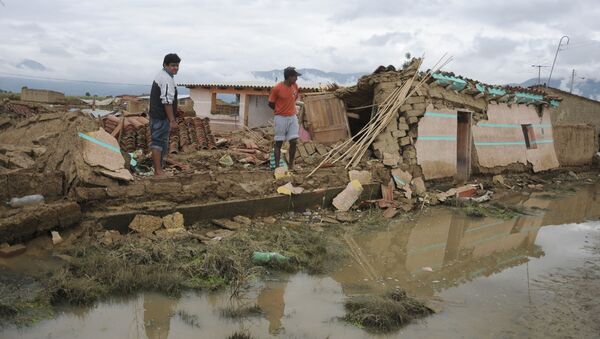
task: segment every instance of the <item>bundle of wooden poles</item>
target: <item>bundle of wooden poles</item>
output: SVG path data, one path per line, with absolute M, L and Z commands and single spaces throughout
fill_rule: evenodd
M 385 100 L 379 105 L 376 115 L 358 133 L 351 138 L 333 148 L 315 168 L 306 176 L 309 177 L 325 164 L 334 164 L 339 161 L 347 161 L 345 168 L 353 168 L 357 166 L 369 147 L 375 140 L 378 135 L 396 118 L 399 108 L 403 105 L 407 98 L 413 95 L 432 75 L 450 62 L 453 59 L 444 55 L 431 70 L 427 71 L 425 75 L 413 86 L 417 78 L 419 69 L 422 63 L 422 58 L 416 60 L 417 64 L 413 75 L 410 79 L 400 86 L 396 87 Z

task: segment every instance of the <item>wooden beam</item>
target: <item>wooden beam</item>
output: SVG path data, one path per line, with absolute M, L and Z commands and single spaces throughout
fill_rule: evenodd
M 360 119 L 360 115 L 356 113 L 354 113 L 346 112 L 346 114 L 349 118 L 356 119 Z

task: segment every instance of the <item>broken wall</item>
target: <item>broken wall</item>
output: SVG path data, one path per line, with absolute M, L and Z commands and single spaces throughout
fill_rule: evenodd
M 531 163 L 534 173 L 558 167 L 559 165 L 554 148 L 552 127 L 549 114 L 544 114 L 540 117 L 534 106 L 519 105 L 515 104 L 511 105 L 502 104 L 489 104 L 487 112 L 488 120 L 480 120 L 473 128 L 473 140 L 478 160 L 476 164 L 480 172 L 486 173 L 492 171 L 497 167 L 504 167 L 516 163 L 520 163 L 524 165 Z M 532 135 L 529 147 L 526 142 L 523 130 L 523 125 L 530 125 Z
M 36 102 L 47 103 L 64 103 L 66 102 L 64 94 L 59 92 L 47 90 L 33 89 L 28 89 L 27 87 L 23 87 L 21 91 L 21 95 L 20 97 L 22 101 Z
M 454 109 L 434 109 L 433 106 L 429 106 L 426 111 L 423 118 L 419 121 L 418 130 L 418 137 L 416 143 L 417 160 L 422 169 L 424 177 L 428 180 L 437 178 L 452 177 L 457 173 L 457 111 Z
M 598 150 L 598 136 L 593 125 L 574 124 L 572 125 L 560 125 L 554 126 L 554 147 L 560 166 L 579 166 L 591 164 L 594 156 Z

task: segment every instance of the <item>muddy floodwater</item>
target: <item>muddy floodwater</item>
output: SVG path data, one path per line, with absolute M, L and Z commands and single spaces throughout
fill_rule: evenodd
M 225 338 L 237 331 L 246 332 L 257 338 L 279 337 L 286 338 L 393 338 L 397 337 L 426 338 L 598 337 L 600 282 L 600 185 L 586 185 L 572 192 L 517 194 L 503 198 L 503 202 L 525 207 L 529 213 L 509 220 L 466 217 L 462 211 L 441 207 L 427 209 L 412 220 L 402 218 L 385 228 L 344 236 L 351 255 L 330 275 L 310 276 L 306 274 L 278 275 L 258 283 L 236 304 L 259 305 L 262 313 L 234 319 L 221 316 L 222 310 L 232 304 L 228 293 L 186 294 L 176 299 L 150 293 L 124 300 L 109 300 L 87 308 L 60 309 L 55 318 L 21 329 L 11 327 L 0 331 L 1 338 Z M 349 296 L 377 293 L 395 287 L 405 289 L 409 294 L 428 301 L 438 313 L 386 335 L 376 335 L 338 320 L 344 315 L 343 301 Z

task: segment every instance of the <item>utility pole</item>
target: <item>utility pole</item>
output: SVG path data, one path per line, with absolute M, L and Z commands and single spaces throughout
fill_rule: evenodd
M 551 70 L 546 87 L 550 86 L 550 82 L 555 64 L 557 57 L 559 51 L 562 44 L 563 39 L 566 38 L 567 40 L 565 45 L 568 45 L 569 41 L 570 40 L 568 36 L 564 35 L 566 36 L 562 36 L 559 42 L 556 52 L 554 60 L 552 66 Z
M 576 73 L 574 68 L 572 71 L 572 73 L 570 87 L 570 92 L 568 92 L 572 94 L 573 90 L 574 83 L 575 77 L 575 75 Z M 578 77 L 578 79 L 585 79 L 585 77 Z
M 541 68 L 544 68 L 549 67 L 551 66 L 543 65 L 530 65 L 533 67 L 537 67 L 538 69 L 538 80 L 537 84 L 540 85 L 541 83 Z

